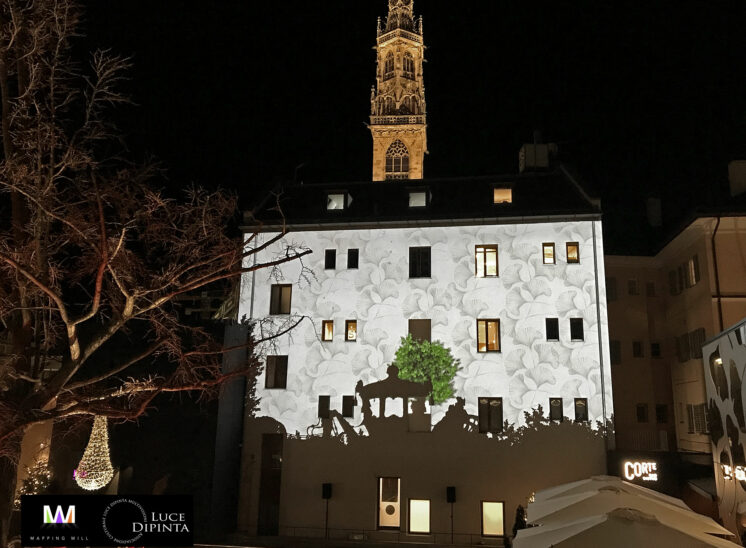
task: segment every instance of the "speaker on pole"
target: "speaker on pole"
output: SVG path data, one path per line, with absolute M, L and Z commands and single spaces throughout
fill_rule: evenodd
M 448 486 L 447 489 L 446 494 L 447 502 L 450 503 L 455 503 L 456 501 L 456 490 L 455 486 Z
M 322 486 L 322 498 L 325 499 L 330 499 L 332 496 L 332 484 L 330 483 L 323 483 Z

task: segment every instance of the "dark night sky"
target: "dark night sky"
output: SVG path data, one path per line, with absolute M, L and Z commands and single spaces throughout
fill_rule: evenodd
M 634 224 L 645 196 L 662 196 L 665 216 L 686 208 L 692 194 L 699 203 L 725 188 L 727 160 L 746 157 L 746 2 L 702 0 L 615 2 L 608 0 L 486 0 L 471 2 L 415 0 L 415 13 L 423 15 L 427 60 L 425 68 L 429 151 L 424 170 L 429 177 L 516 172 L 518 148 L 539 127 L 547 140 L 559 142 L 563 160 L 572 164 L 604 200 L 610 237 L 619 244 L 624 238 L 624 227 Z M 374 81 L 375 18 L 386 15 L 386 0 L 288 0 L 281 2 L 162 0 L 87 0 L 86 44 L 134 56 L 131 90 L 139 108 L 127 110 L 121 121 L 135 154 L 152 153 L 167 167 L 172 187 L 192 182 L 239 189 L 249 198 L 279 179 L 292 179 L 297 165 L 299 180 L 362 180 L 370 177 L 371 137 L 364 124 L 369 113 L 369 90 Z

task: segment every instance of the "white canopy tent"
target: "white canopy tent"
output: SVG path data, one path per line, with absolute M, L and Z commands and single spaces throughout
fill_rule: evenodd
M 703 533 L 686 532 L 661 522 L 655 516 L 629 508 L 618 508 L 604 514 L 585 517 L 578 520 L 520 530 L 513 542 L 513 548 L 599 548 L 627 548 L 631 547 L 642 548 L 691 548 L 708 547 L 735 548 L 736 545 L 726 540 Z
M 604 514 L 620 508 L 630 508 L 653 516 L 664 525 L 687 533 L 729 535 L 733 534 L 710 518 L 691 511 L 680 501 L 683 506 L 671 504 L 660 499 L 640 494 L 631 494 L 613 486 L 605 486 L 596 491 L 591 491 L 556 497 L 546 500 L 534 502 L 528 506 L 528 523 L 546 525 L 555 525 Z

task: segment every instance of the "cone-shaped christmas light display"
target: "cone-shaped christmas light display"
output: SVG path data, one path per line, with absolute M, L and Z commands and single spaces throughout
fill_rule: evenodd
M 113 468 L 110 460 L 108 438 L 107 418 L 103 416 L 95 416 L 90 438 L 81 460 L 75 473 L 75 480 L 80 487 L 87 490 L 97 490 L 107 485 L 113 477 Z

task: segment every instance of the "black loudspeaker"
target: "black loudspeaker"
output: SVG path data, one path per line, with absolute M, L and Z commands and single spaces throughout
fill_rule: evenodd
M 449 486 L 448 485 L 446 494 L 447 502 L 450 503 L 455 503 L 456 501 L 456 490 L 455 486 Z
M 325 499 L 330 499 L 332 496 L 332 484 L 330 483 L 323 483 L 322 486 L 322 498 Z

